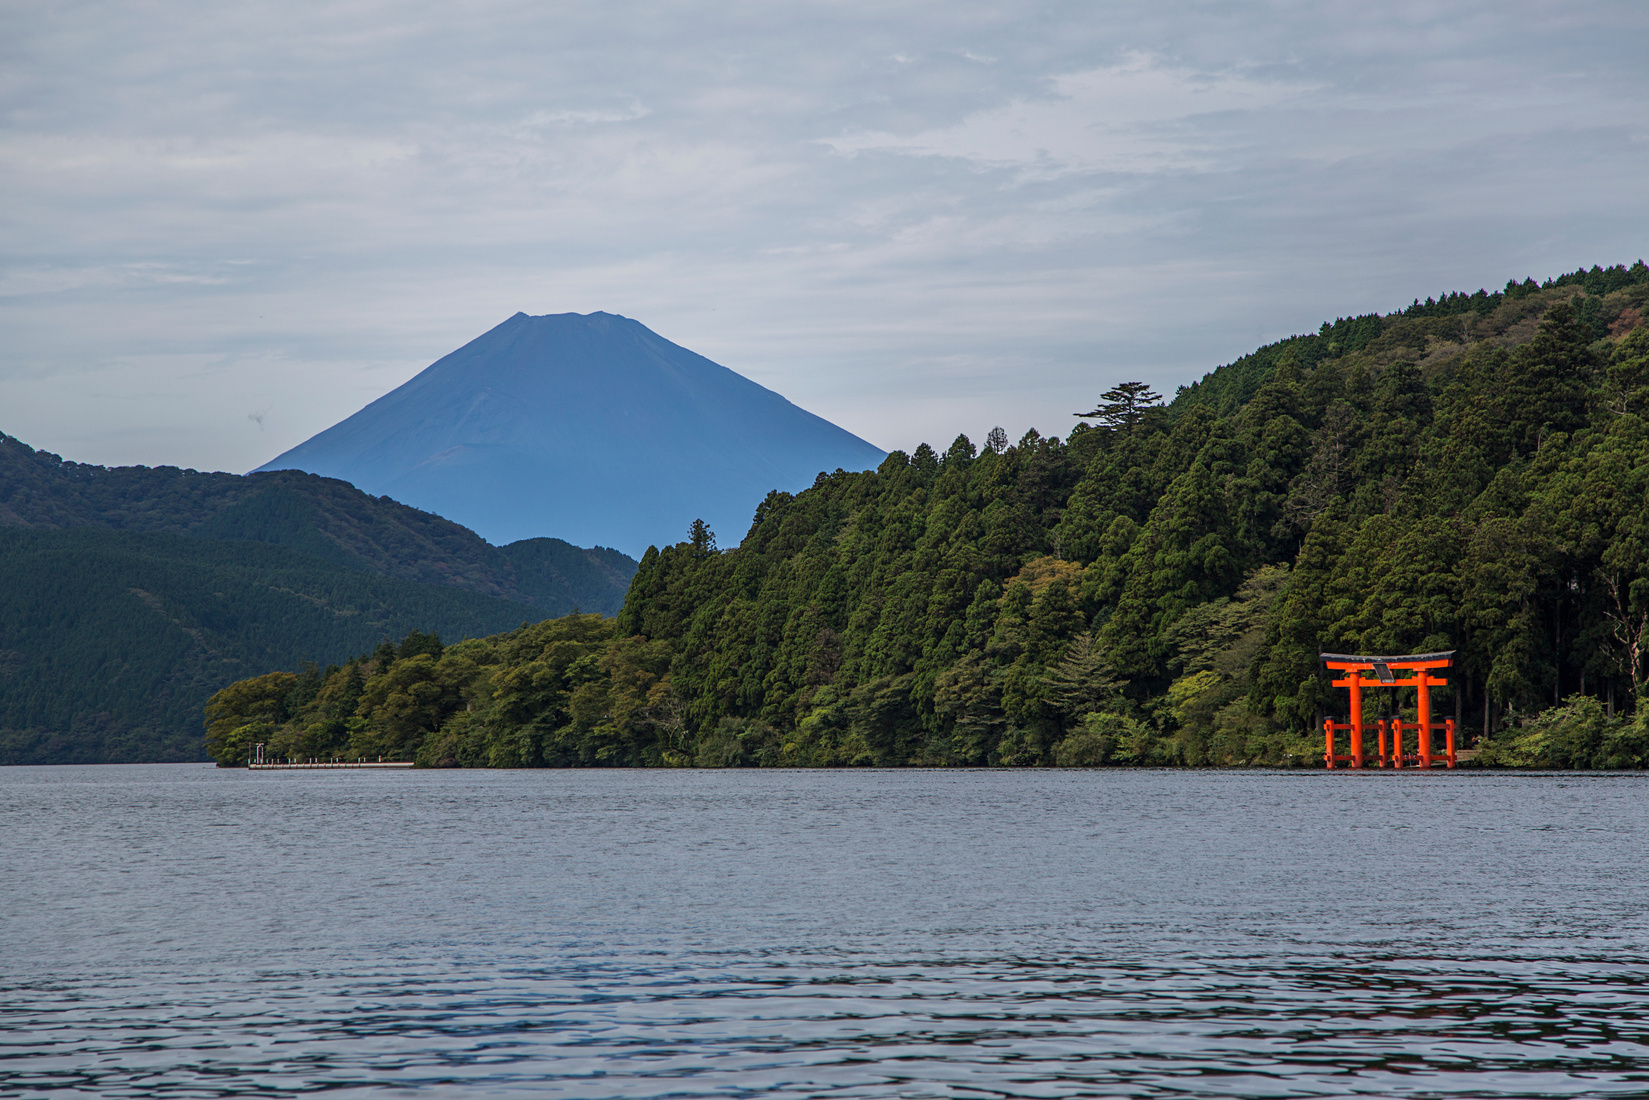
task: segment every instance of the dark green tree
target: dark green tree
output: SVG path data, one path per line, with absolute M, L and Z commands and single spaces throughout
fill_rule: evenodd
M 1159 404 L 1162 397 L 1152 391 L 1146 383 L 1134 381 L 1120 383 L 1101 395 L 1101 400 L 1093 411 L 1073 414 L 1078 417 L 1098 419 L 1103 426 L 1114 429 L 1121 429 L 1131 427 L 1142 419 L 1149 408 Z

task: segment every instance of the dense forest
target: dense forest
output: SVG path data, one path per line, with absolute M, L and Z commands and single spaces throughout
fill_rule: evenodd
M 1222 366 L 1163 406 L 1140 384 L 1117 384 L 1064 440 L 1032 431 L 1012 444 L 996 429 L 980 449 L 962 435 L 944 449 L 892 454 L 876 472 L 822 474 L 807 492 L 770 494 L 738 548 L 722 551 L 702 524 L 682 544 L 647 551 L 616 620 L 579 614 L 445 647 L 424 633 L 331 668 L 267 674 L 226 688 L 208 706 L 208 743 L 219 762 L 237 764 L 256 741 L 289 756 L 391 756 L 436 765 L 881 765 L 1320 764 L 1320 716 L 1343 707 L 1318 666 L 1318 651 L 1393 653 L 1457 649 L 1453 688 L 1433 698 L 1468 725 L 1484 763 L 1643 767 L 1649 760 L 1644 651 L 1649 632 L 1649 270 L 1641 263 L 1472 294 L 1448 294 L 1391 315 L 1343 319 Z M 1372 692 L 1369 708 L 1409 708 L 1413 698 Z
M 90 527 L 129 532 L 162 532 L 206 539 L 271 543 L 345 567 L 428 584 L 455 587 L 540 608 L 544 615 L 561 615 L 577 609 L 610 614 L 618 610 L 636 562 L 609 548 L 583 549 L 554 538 L 533 538 L 497 548 L 459 524 L 384 497 L 373 497 L 342 481 L 293 470 L 241 475 L 163 467 L 106 467 L 67 461 L 0 433 L 0 528 L 60 529 Z
M 200 708 L 223 685 L 271 667 L 293 667 L 307 658 L 338 660 L 417 627 L 440 630 L 452 637 L 487 635 L 542 615 L 530 606 L 447 586 L 426 585 L 337 565 L 281 547 L 92 528 L 40 530 L 0 528 L 0 765 L 202 760 Z
M 0 764 L 198 760 L 202 754 L 197 725 L 201 706 L 212 693 L 241 676 L 307 659 L 336 660 L 418 627 L 460 638 L 579 610 L 616 613 L 637 563 L 614 549 L 581 549 L 554 538 L 535 538 L 496 548 L 458 524 L 332 479 L 294 471 L 241 476 L 164 467 L 108 467 L 70 462 L 0 434 Z

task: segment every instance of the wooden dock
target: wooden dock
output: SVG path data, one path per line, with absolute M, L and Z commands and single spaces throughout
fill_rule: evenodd
M 255 763 L 248 764 L 249 770 L 309 770 L 332 769 L 408 769 L 416 766 L 411 762 L 333 762 L 311 763 L 273 763 L 269 762 Z

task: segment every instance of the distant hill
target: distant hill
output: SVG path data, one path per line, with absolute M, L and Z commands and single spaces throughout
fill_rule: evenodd
M 259 468 L 264 471 L 297 469 L 342 479 L 366 490 L 447 516 L 499 543 L 550 534 L 579 543 L 611 545 L 638 556 L 648 545 L 674 543 L 700 517 L 730 546 L 738 543 L 767 492 L 804 490 L 822 471 L 874 469 L 884 452 L 727 368 L 666 340 L 634 320 L 600 312 L 532 317 L 520 312 L 356 413 Z
M 295 471 L 247 475 L 142 467 L 111 468 L 73 463 L 0 434 L 0 764 L 201 760 L 201 710 L 208 696 L 231 681 L 303 660 L 338 662 L 416 629 L 457 641 L 570 612 L 616 613 L 637 563 L 614 549 L 584 549 L 547 537 L 496 548 L 459 524 L 330 479 Z
M 0 765 L 203 760 L 202 707 L 211 694 L 236 679 L 313 660 L 323 665 L 371 650 L 385 639 L 400 639 L 414 629 L 439 634 L 448 641 L 494 633 L 546 617 L 540 609 L 463 589 L 380 575 L 278 546 L 213 540 L 166 533 L 101 529 L 35 530 L 0 526 Z
M 0 433 L 0 527 L 53 528 L 97 527 L 128 532 L 167 532 L 196 538 L 271 543 L 338 565 L 421 583 L 454 587 L 535 607 L 546 617 L 575 609 L 615 614 L 637 562 L 613 549 L 581 549 L 557 539 L 537 539 L 497 548 L 457 523 L 386 498 L 371 496 L 344 482 L 295 471 L 241 475 L 158 467 L 109 467 L 69 462 Z

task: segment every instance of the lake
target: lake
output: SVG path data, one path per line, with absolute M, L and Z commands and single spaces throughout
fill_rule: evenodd
M 0 1094 L 186 1097 L 266 1095 L 524 1097 L 1053 1097 L 1580 1096 L 1649 1094 L 1649 779 L 1646 775 L 1212 771 L 826 771 L 247 772 L 159 765 L 0 769 Z

